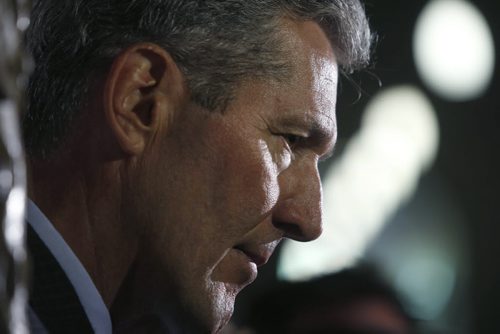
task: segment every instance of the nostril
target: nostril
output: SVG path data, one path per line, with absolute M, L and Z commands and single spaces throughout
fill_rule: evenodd
M 309 241 L 316 239 L 321 235 L 322 231 L 322 227 L 321 223 L 317 224 L 313 222 L 306 222 L 294 220 L 295 221 L 279 220 L 274 220 L 272 225 L 284 232 L 284 237 L 298 241 L 304 242 Z
M 279 221 L 277 222 L 273 222 L 274 226 L 284 232 L 284 237 L 295 240 L 300 241 L 307 241 L 301 228 L 297 225 L 293 223 Z

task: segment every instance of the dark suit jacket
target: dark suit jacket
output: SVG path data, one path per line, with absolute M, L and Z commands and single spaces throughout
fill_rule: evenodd
M 29 299 L 29 304 L 49 333 L 94 333 L 91 325 L 76 293 L 74 288 L 61 267 L 50 251 L 30 225 L 27 223 L 27 242 L 28 248 L 31 258 L 31 287 Z

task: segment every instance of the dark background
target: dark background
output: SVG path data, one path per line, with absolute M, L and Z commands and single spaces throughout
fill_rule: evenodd
M 355 103 L 357 91 L 345 80 L 340 91 L 338 107 L 339 142 L 340 148 L 337 154 L 341 154 L 342 146 L 359 128 L 364 107 L 379 89 L 379 79 L 383 88 L 404 84 L 416 85 L 426 93 L 436 110 L 440 128 L 440 145 L 437 157 L 432 167 L 421 179 L 419 188 L 410 201 L 402 207 L 396 215 L 400 217 L 418 203 L 424 203 L 430 189 L 437 184 L 446 187 L 449 200 L 460 210 L 463 223 L 459 228 L 463 233 L 463 240 L 466 263 L 457 283 L 456 290 L 448 308 L 449 328 L 441 333 L 455 333 L 458 327 L 461 333 L 500 333 L 500 220 L 499 205 L 500 179 L 498 175 L 500 168 L 500 126 L 499 107 L 500 81 L 498 75 L 498 63 L 491 85 L 484 95 L 471 101 L 459 103 L 446 101 L 427 89 L 417 74 L 412 52 L 412 37 L 417 17 L 427 2 L 419 0 L 379 0 L 365 2 L 372 27 L 379 35 L 373 69 L 369 72 L 358 74 L 354 77 L 363 90 L 362 98 Z M 236 322 L 244 321 L 248 303 L 265 289 L 271 287 L 276 278 L 277 255 L 262 269 L 256 282 L 242 292 L 237 302 L 235 317 Z M 487 19 L 494 37 L 497 54 L 500 36 L 500 0 L 479 0 L 472 1 Z

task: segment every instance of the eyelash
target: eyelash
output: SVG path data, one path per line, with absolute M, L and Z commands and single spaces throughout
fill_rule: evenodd
M 298 135 L 290 134 L 281 134 L 282 137 L 286 142 L 289 147 L 289 148 L 293 150 L 304 138 L 304 137 Z

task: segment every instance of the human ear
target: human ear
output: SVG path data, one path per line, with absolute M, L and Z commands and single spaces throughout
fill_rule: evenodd
M 123 152 L 130 155 L 137 155 L 142 153 L 147 145 L 154 139 L 159 132 L 165 130 L 175 111 L 182 99 L 186 94 L 183 76 L 170 54 L 158 45 L 150 43 L 140 43 L 132 46 L 121 53 L 113 62 L 105 83 L 103 99 L 106 118 L 112 132 L 118 144 Z

